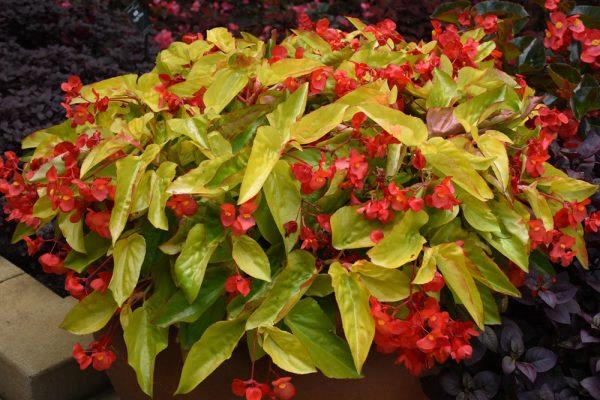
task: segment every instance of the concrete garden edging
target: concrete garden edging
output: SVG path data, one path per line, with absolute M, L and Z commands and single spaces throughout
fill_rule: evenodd
M 67 311 L 76 300 L 69 298 L 61 298 L 16 266 L 0 256 L 0 399 L 7 400 L 76 400 L 86 398 L 109 387 L 105 374 L 89 369 L 82 372 L 72 357 L 72 345 L 78 341 L 85 345 L 92 340 L 91 336 L 79 337 L 62 330 L 58 327 Z

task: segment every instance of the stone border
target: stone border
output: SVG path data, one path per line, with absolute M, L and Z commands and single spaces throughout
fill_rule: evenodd
M 78 365 L 72 358 L 72 348 L 74 343 L 78 341 L 85 345 L 91 341 L 91 337 L 78 337 L 62 330 L 58 326 L 75 300 L 71 298 L 61 298 L 19 268 L 0 256 L 0 399 L 7 400 L 77 400 L 99 393 L 109 387 L 105 374 L 91 370 L 80 371 Z

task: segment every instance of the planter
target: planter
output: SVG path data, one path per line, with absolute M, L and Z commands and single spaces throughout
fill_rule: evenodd
M 334 399 L 355 400 L 375 399 L 380 400 L 417 400 L 426 398 L 420 386 L 419 379 L 410 375 L 403 367 L 393 365 L 393 357 L 387 357 L 374 352 L 370 356 L 363 371 L 365 378 L 358 380 L 339 380 L 329 379 L 321 374 L 299 375 L 293 377 L 293 382 L 297 390 L 296 400 L 330 400 Z M 183 361 L 179 347 L 172 338 L 170 345 L 157 356 L 154 378 L 154 400 L 196 400 L 200 399 L 221 400 L 238 399 L 231 393 L 231 382 L 233 378 L 246 379 L 250 372 L 250 360 L 245 345 L 240 346 L 234 353 L 231 359 L 227 361 L 194 390 L 189 394 L 172 396 L 177 386 Z M 122 400 L 148 400 L 151 399 L 139 389 L 134 370 L 126 363 L 126 349 L 121 334 L 115 334 L 113 345 L 118 358 L 107 372 L 115 390 Z M 256 365 L 257 379 L 262 380 L 268 368 L 268 360 L 262 359 Z M 289 375 L 283 371 L 281 375 Z

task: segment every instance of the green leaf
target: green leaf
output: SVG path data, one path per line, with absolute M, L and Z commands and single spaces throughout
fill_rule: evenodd
M 495 291 L 519 298 L 521 295 L 519 290 L 512 284 L 508 278 L 492 258 L 487 255 L 481 246 L 479 241 L 472 239 L 464 240 L 464 248 L 468 256 L 466 261 L 471 263 L 480 271 L 482 279 L 475 278 L 481 281 L 481 282 Z
M 437 271 L 436 265 L 436 261 L 435 256 L 436 248 L 426 248 L 424 251 L 422 260 L 420 268 L 418 269 L 415 277 L 411 283 L 416 284 L 422 285 L 431 282 L 435 276 L 435 272 Z
M 371 239 L 370 234 L 375 230 L 381 229 L 382 225 L 376 221 L 372 220 L 368 220 L 362 215 L 357 212 L 357 207 L 345 206 L 337 210 L 331 217 L 330 222 L 332 230 L 332 243 L 333 247 L 339 250 L 361 248 L 376 245 Z
M 272 359 L 275 364 L 280 368 L 291 373 L 298 374 L 305 374 L 312 373 L 317 371 L 309 354 L 300 341 L 292 334 L 275 327 L 265 327 L 263 334 L 263 341 L 262 345 L 264 350 Z
M 159 307 L 158 314 L 155 322 L 158 326 L 167 327 L 176 323 L 181 322 L 193 323 L 205 313 L 224 293 L 224 286 L 227 276 L 226 270 L 219 268 L 209 268 L 206 273 L 196 299 L 190 304 L 182 291 L 175 292 L 167 302 L 161 307 Z
M 326 274 L 319 274 L 315 276 L 315 277 L 311 285 L 305 294 L 306 296 L 319 297 L 325 297 L 333 293 L 333 289 L 330 275 Z
M 500 223 L 490 208 L 487 202 L 481 201 L 459 188 L 456 188 L 456 196 L 461 202 L 460 207 L 464 217 L 471 226 L 477 230 L 489 232 L 501 232 Z
M 543 221 L 544 226 L 546 230 L 552 230 L 554 227 L 553 214 L 544 196 L 540 194 L 536 187 L 535 183 L 529 186 L 523 186 L 522 190 L 527 199 L 528 202 L 532 209 L 535 216 Z
M 451 176 L 453 182 L 481 201 L 485 201 L 494 197 L 492 192 L 485 181 L 477 172 L 473 167 L 465 155 L 465 151 L 458 148 L 450 141 L 437 137 L 431 139 L 420 147 L 429 165 L 430 165 L 443 176 Z
M 361 281 L 371 294 L 380 301 L 391 302 L 399 301 L 410 296 L 410 284 L 409 279 L 406 273 L 398 269 L 388 269 L 363 260 L 357 262 L 352 266 L 351 271 L 359 276 Z
M 114 264 L 113 274 L 109 286 L 109 288 L 113 294 L 115 300 L 119 306 L 132 294 L 138 282 L 146 251 L 146 243 L 144 237 L 136 233 L 119 240 L 114 246 L 113 252 Z
M 119 238 L 127 223 L 132 202 L 133 192 L 141 166 L 141 158 L 131 155 L 116 162 L 117 176 L 115 198 L 110 220 L 109 227 L 113 244 L 115 244 Z
M 500 236 L 487 232 L 478 232 L 482 237 L 502 254 L 517 265 L 526 272 L 528 271 L 528 261 L 529 247 L 514 235 L 506 235 Z
M 396 268 L 416 259 L 421 251 L 426 239 L 420 235 L 419 230 L 428 220 L 427 214 L 423 211 L 416 212 L 408 211 L 404 215 L 400 220 L 395 223 L 390 233 L 384 235 L 384 238 L 371 249 L 367 253 L 373 263 L 388 268 Z
M 481 296 L 482 301 L 484 310 L 484 321 L 485 325 L 497 325 L 501 324 L 501 319 L 497 303 L 493 295 L 489 289 L 481 284 L 477 284 L 478 290 Z
M 70 217 L 76 212 L 74 211 L 68 214 L 62 213 L 58 213 L 58 224 L 61 231 L 65 239 L 71 248 L 76 251 L 80 253 L 86 253 L 85 242 L 83 232 L 83 218 L 81 218 L 76 222 L 71 222 Z
M 206 34 L 207 38 L 206 40 L 211 43 L 215 45 L 221 50 L 227 53 L 234 51 L 236 46 L 235 39 L 228 29 L 221 27 L 211 29 L 207 30 Z
M 55 216 L 59 210 L 52 210 L 52 202 L 49 196 L 44 196 L 38 198 L 33 207 L 33 216 L 42 219 L 50 218 Z
M 317 141 L 336 127 L 343 122 L 344 115 L 349 105 L 335 103 L 325 105 L 306 115 L 293 125 L 291 129 L 292 139 L 302 144 L 311 143 Z
M 555 195 L 567 201 L 576 201 L 580 202 L 593 195 L 598 190 L 598 186 L 581 180 L 573 179 L 563 172 L 557 169 L 548 163 L 544 163 L 544 174 L 536 180 L 538 188 L 547 193 Z
M 222 296 L 217 299 L 217 301 L 210 307 L 193 323 L 186 323 L 182 322 L 178 324 L 178 337 L 181 347 L 184 351 L 188 351 L 202 336 L 207 329 L 216 322 L 223 320 L 226 316 L 226 297 Z
M 317 368 L 327 377 L 340 379 L 359 378 L 360 374 L 356 370 L 348 344 L 335 334 L 335 328 L 331 321 L 319 306 L 317 302 L 309 297 L 298 303 L 285 318 L 285 323 L 306 349 Z
M 305 84 L 299 88 L 283 102 L 277 106 L 276 110 L 267 116 L 271 125 L 258 127 L 240 190 L 238 204 L 242 204 L 256 195 L 260 190 L 280 158 L 282 151 L 291 137 L 291 126 L 304 111 L 306 104 L 309 85 Z
M 481 152 L 487 157 L 493 157 L 494 159 L 492 166 L 493 171 L 501 186 L 506 191 L 510 183 L 509 162 L 507 152 L 503 140 L 493 131 L 488 131 L 477 139 L 477 145 Z
M 284 242 L 287 252 L 292 251 L 300 232 L 294 232 L 287 235 L 284 225 L 290 221 L 295 221 L 300 226 L 301 213 L 300 212 L 301 202 L 300 183 L 293 177 L 290 166 L 287 162 L 280 160 L 275 165 L 271 173 L 265 182 L 263 189 L 265 199 L 276 226 Z
M 290 77 L 297 77 L 307 75 L 324 66 L 324 64 L 316 60 L 305 58 L 299 59 L 287 58 L 272 64 L 264 64 L 258 71 L 258 77 L 261 83 L 266 86 L 270 86 L 284 81 Z
M 206 112 L 212 112 L 219 115 L 223 110 L 239 93 L 246 85 L 248 82 L 248 76 L 243 72 L 227 68 L 223 68 L 215 74 L 213 83 L 208 87 L 203 97 L 203 100 L 206 107 Z
M 233 236 L 232 239 L 233 244 L 232 251 L 232 257 L 240 269 L 249 275 L 255 278 L 270 282 L 271 280 L 271 274 L 269 260 L 262 248 L 254 239 L 247 235 L 240 236 Z
M 195 300 L 202 284 L 207 265 L 213 253 L 225 236 L 220 224 L 213 224 L 205 226 L 204 224 L 196 224 L 189 232 L 183 246 L 180 254 L 175 262 L 174 269 L 174 274 L 176 282 L 183 292 L 190 303 Z
M 226 360 L 230 358 L 237 344 L 242 337 L 245 331 L 245 322 L 242 318 L 228 321 L 219 321 L 208 328 L 204 333 L 198 342 L 193 345 L 185 360 L 179 384 L 175 394 L 182 394 L 190 392 Z
M 315 258 L 309 253 L 303 250 L 296 250 L 288 254 L 288 260 L 287 264 L 275 278 L 271 289 L 262 303 L 249 317 L 245 329 L 250 330 L 259 327 L 272 326 L 284 317 L 286 313 L 290 310 L 307 290 L 310 282 L 316 273 L 315 262 Z
M 514 90 L 505 85 L 503 85 L 497 88 L 488 90 L 483 93 L 472 98 L 457 106 L 454 111 L 454 115 L 458 122 L 462 124 L 466 132 L 471 133 L 475 138 L 477 135 L 477 125 L 488 118 L 491 114 L 499 109 L 509 109 L 515 112 L 519 112 L 518 98 Z
M 60 327 L 74 334 L 81 335 L 91 334 L 98 331 L 104 327 L 112 317 L 118 307 L 110 292 L 102 293 L 98 291 L 94 291 L 87 296 L 72 308 L 66 316 Z
M 437 20 L 445 22 L 449 22 L 454 24 L 458 23 L 458 15 L 467 8 L 471 6 L 471 2 L 467 0 L 461 0 L 457 1 L 453 1 L 443 2 L 438 5 L 435 9 L 430 18 Z
M 483 329 L 484 323 L 484 314 L 482 301 L 474 280 L 465 264 L 465 255 L 462 248 L 455 243 L 449 243 L 436 246 L 436 251 L 435 255 L 437 266 L 444 278 L 448 286 L 462 303 L 470 314 L 478 326 Z
M 123 328 L 123 335 L 127 349 L 127 362 L 133 368 L 136 373 L 138 383 L 141 389 L 152 398 L 153 392 L 155 361 L 157 354 L 164 350 L 168 345 L 168 329 L 156 326 L 151 322 L 149 313 L 144 305 L 128 315 L 122 314 L 121 320 L 121 324 Z
M 447 107 L 451 105 L 453 100 L 458 94 L 457 85 L 450 75 L 436 68 L 434 71 L 433 85 L 430 90 L 426 102 L 426 108 L 441 107 Z
M 90 151 L 81 165 L 80 174 L 81 179 L 84 179 L 93 168 L 113 154 L 123 149 L 129 145 L 131 141 L 130 139 L 123 135 L 119 135 L 103 140 Z
M 571 107 L 574 112 L 575 118 L 579 120 L 585 116 L 588 112 L 600 109 L 600 86 L 596 78 L 592 75 L 588 74 L 584 74 L 582 80 L 573 91 L 571 99 Z
M 339 262 L 335 262 L 329 268 L 337 304 L 340 311 L 344 333 L 350 347 L 356 369 L 360 373 L 363 365 L 368 355 L 374 337 L 375 329 L 375 324 L 370 312 L 369 297 L 369 293 L 366 289 L 360 282 L 357 276 L 348 272 Z
M 156 180 L 152 186 L 152 190 L 150 200 L 148 214 L 148 219 L 156 229 L 168 230 L 168 222 L 165 210 L 165 206 L 170 194 L 166 190 L 175 176 L 177 164 L 165 160 L 156 171 Z
M 105 255 L 110 247 L 110 241 L 101 237 L 95 233 L 93 231 L 84 237 L 84 243 L 87 253 L 79 253 L 75 251 L 69 252 L 64 262 L 64 266 L 79 273 L 83 272 L 85 268 L 104 255 Z
M 211 195 L 222 192 L 222 190 L 217 188 L 211 188 L 207 186 L 215 176 L 222 165 L 227 161 L 231 159 L 232 155 L 225 155 L 203 161 L 195 168 L 183 175 L 178 177 L 175 181 L 168 186 L 167 192 L 173 194 L 188 194 Z
M 428 134 L 427 127 L 421 118 L 419 118 L 405 114 L 401 111 L 380 104 L 373 103 L 369 104 L 360 104 L 357 109 L 365 113 L 368 117 L 401 142 L 408 146 L 415 146 L 424 142 L 427 138 Z

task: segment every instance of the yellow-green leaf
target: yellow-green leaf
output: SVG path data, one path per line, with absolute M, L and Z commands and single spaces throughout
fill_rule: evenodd
M 116 188 L 114 206 L 111 212 L 109 227 L 113 244 L 116 243 L 124 229 L 129 217 L 130 209 L 132 202 L 133 193 L 138 177 L 142 162 L 140 158 L 132 155 L 119 160 L 116 164 L 117 174 Z
M 84 335 L 93 333 L 98 331 L 104 327 L 112 317 L 118 307 L 109 290 L 102 293 L 98 291 L 94 291 L 73 307 L 66 316 L 60 327 L 72 333 L 79 335 Z
M 393 269 L 385 268 L 363 260 L 357 262 L 352 266 L 351 271 L 359 276 L 361 281 L 371 294 L 379 300 L 389 302 L 399 301 L 410 296 L 410 283 L 407 274 L 399 269 Z
M 170 195 L 167 191 L 167 188 L 175 176 L 177 164 L 167 161 L 160 164 L 159 168 L 156 171 L 156 180 L 152 186 L 152 190 L 150 200 L 148 214 L 148 219 L 154 227 L 164 230 L 168 230 L 168 222 L 165 210 L 166 203 Z
M 141 269 L 146 253 L 146 240 L 139 234 L 135 233 L 117 241 L 113 248 L 114 267 L 113 274 L 109 286 L 115 300 L 119 306 L 132 294 L 139 280 Z
M 406 145 L 411 146 L 415 146 L 424 142 L 427 138 L 428 134 L 427 127 L 422 119 L 405 114 L 401 111 L 379 104 L 372 103 L 370 104 L 361 104 L 356 108 L 365 113 L 368 117 L 401 142 Z
M 262 345 L 264 350 L 272 359 L 275 364 L 280 368 L 291 373 L 298 374 L 305 374 L 312 373 L 317 371 L 309 354 L 300 341 L 292 334 L 275 327 L 265 327 L 263 335 L 263 341 Z
M 232 236 L 233 247 L 232 245 L 232 257 L 240 269 L 252 277 L 266 281 L 271 281 L 271 274 L 269 260 L 266 254 L 258 243 L 248 235 Z

